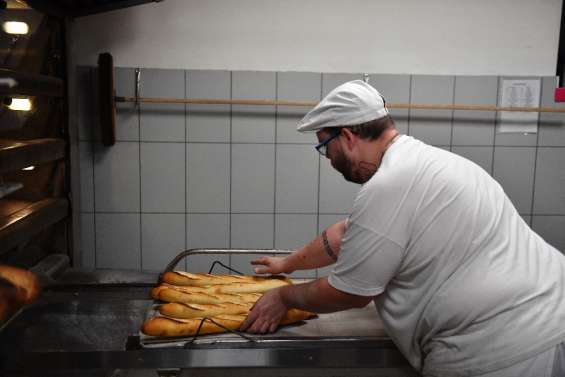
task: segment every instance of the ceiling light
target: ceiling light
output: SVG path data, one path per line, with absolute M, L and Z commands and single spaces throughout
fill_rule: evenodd
M 28 34 L 29 30 L 29 28 L 28 24 L 24 22 L 12 21 L 8 21 L 3 23 L 3 29 L 7 34 L 22 35 Z
M 31 171 L 35 169 L 35 166 L 28 166 L 28 167 L 21 169 L 27 171 Z
M 19 111 L 30 111 L 32 107 L 32 105 L 30 99 L 26 98 L 13 98 L 12 97 L 11 102 L 8 106 L 9 109 Z

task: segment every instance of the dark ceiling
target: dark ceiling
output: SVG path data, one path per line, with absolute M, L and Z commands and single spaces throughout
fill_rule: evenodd
M 35 9 L 44 13 L 60 17 L 78 17 L 90 15 L 143 4 L 154 2 L 160 2 L 163 0 L 27 0 L 26 2 Z

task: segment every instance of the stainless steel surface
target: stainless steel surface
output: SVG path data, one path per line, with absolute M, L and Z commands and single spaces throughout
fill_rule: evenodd
M 237 341 L 208 344 L 194 344 L 184 348 L 167 348 L 143 349 L 136 334 L 152 301 L 146 298 L 149 292 L 148 287 L 105 287 L 101 285 L 67 290 L 61 287 L 56 291 L 45 292 L 38 302 L 27 308 L 0 333 L 0 376 L 21 373 L 27 375 L 59 375 L 72 372 L 83 375 L 97 370 L 195 368 L 373 368 L 407 368 L 407 362 L 388 338 L 346 339 L 287 339 L 283 342 L 270 339 L 255 343 Z

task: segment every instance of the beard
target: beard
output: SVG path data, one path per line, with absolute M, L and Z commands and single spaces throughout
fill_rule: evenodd
M 344 179 L 350 182 L 358 184 L 364 184 L 373 176 L 377 169 L 377 166 L 373 164 L 361 161 L 358 166 L 353 163 L 341 150 L 331 163 L 334 168 L 343 175 Z
M 350 182 L 361 184 L 365 182 L 355 173 L 352 161 L 341 151 L 332 162 L 332 166 L 339 172 L 343 175 L 344 179 Z

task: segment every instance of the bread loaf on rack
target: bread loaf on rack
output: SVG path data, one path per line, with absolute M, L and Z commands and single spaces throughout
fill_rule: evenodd
M 262 293 L 274 288 L 285 285 L 292 284 L 291 280 L 282 276 L 276 276 L 266 277 L 246 275 L 223 275 L 197 274 L 180 271 L 171 271 L 163 273 L 162 280 L 165 283 L 177 286 L 183 286 L 190 292 L 227 293 Z
M 217 275 L 202 273 L 193 273 L 182 271 L 167 271 L 162 276 L 163 283 L 164 282 L 175 285 L 184 286 L 205 286 L 226 284 L 239 283 L 246 283 L 259 282 L 265 280 L 272 279 L 272 277 L 267 277 L 247 275 Z
M 164 317 L 154 317 L 145 321 L 142 328 L 142 332 L 147 335 L 153 336 L 166 337 L 195 336 L 202 319 L 189 319 L 187 320 Z M 214 321 L 227 328 L 233 330 L 237 330 L 240 326 L 245 317 L 240 315 L 223 315 L 212 318 Z M 204 321 L 199 332 L 200 335 L 211 334 L 225 332 L 225 329 L 209 321 Z
M 158 309 L 161 315 L 169 317 L 186 319 L 195 318 L 210 317 L 227 314 L 248 314 L 253 304 L 251 303 L 232 303 L 210 304 L 198 304 L 176 303 L 167 303 L 159 306 Z
M 154 317 L 145 321 L 142 328 L 142 332 L 147 335 L 162 337 L 184 337 L 196 335 L 198 328 L 202 322 L 202 318 L 184 319 L 164 317 Z M 233 330 L 239 329 L 247 315 L 235 315 L 223 314 L 215 316 L 209 318 L 222 326 L 219 326 L 205 319 L 199 332 L 200 335 L 227 332 L 223 327 Z M 290 309 L 281 321 L 280 325 L 285 325 L 295 323 L 315 316 L 315 314 L 297 309 Z
M 152 298 L 162 301 L 169 302 L 174 302 L 192 304 L 211 304 L 234 303 L 255 303 L 262 295 L 257 293 L 239 294 L 220 294 L 201 292 L 188 292 L 181 287 L 177 287 L 168 285 L 162 285 L 152 289 Z
M 147 335 L 163 337 L 195 336 L 203 318 L 207 318 L 202 324 L 199 333 L 200 335 L 226 332 L 225 328 L 233 330 L 239 329 L 254 304 L 265 291 L 293 283 L 289 278 L 277 276 L 268 277 L 250 276 L 197 274 L 180 271 L 165 272 L 162 276 L 162 284 L 152 289 L 151 295 L 154 299 L 167 302 L 156 307 L 161 316 L 156 316 L 145 321 L 141 331 Z M 290 309 L 281 322 L 282 325 L 293 323 L 315 316 L 315 314 L 295 309 Z

